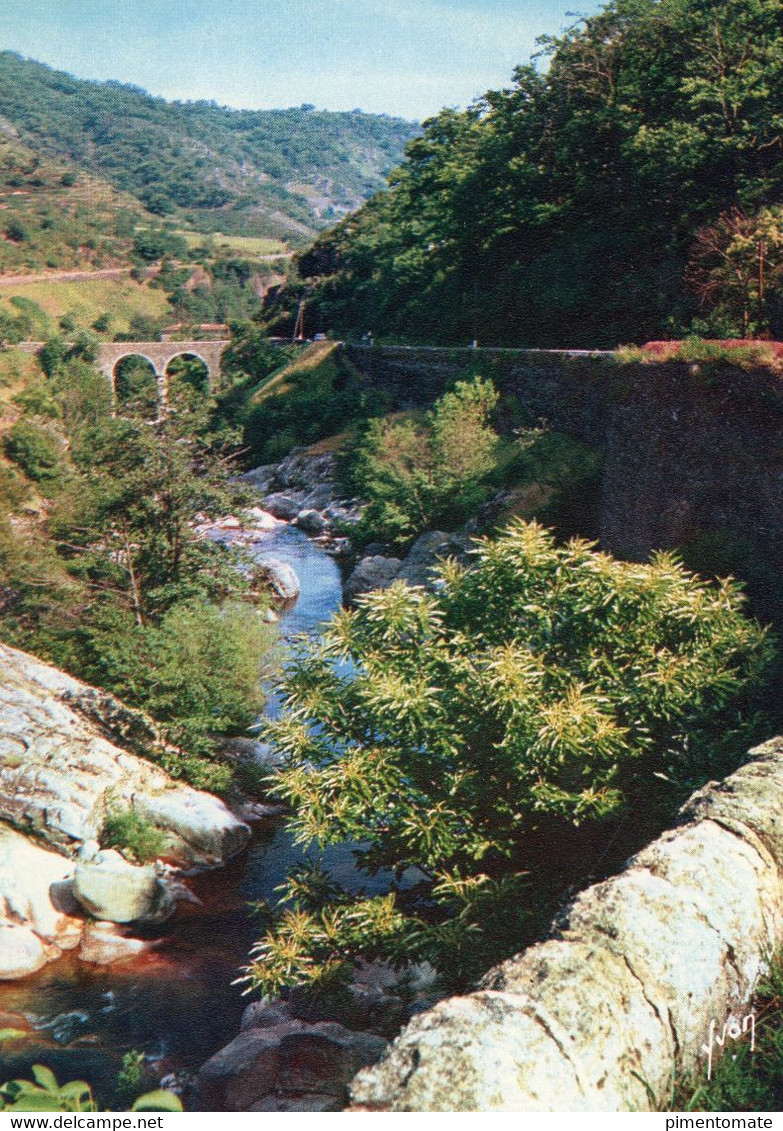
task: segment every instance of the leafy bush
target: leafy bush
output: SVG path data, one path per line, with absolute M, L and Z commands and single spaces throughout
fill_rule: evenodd
M 0 1084 L 0 1112 L 96 1112 L 100 1110 L 95 1101 L 90 1085 L 84 1081 L 76 1080 L 60 1086 L 50 1068 L 40 1065 L 32 1065 L 33 1080 L 13 1080 Z M 140 1096 L 129 1110 L 140 1111 L 181 1112 L 184 1108 L 175 1093 L 162 1089 Z
M 255 393 L 243 419 L 245 444 L 250 448 L 253 460 L 272 461 L 283 458 L 293 446 L 311 444 L 342 431 L 350 422 L 369 417 L 382 410 L 386 403 L 383 394 L 366 388 L 362 378 L 338 352 L 334 342 L 314 343 Z
M 122 696 L 127 702 L 148 711 L 160 722 L 169 741 L 187 749 L 190 756 L 173 752 L 163 764 L 178 777 L 185 777 L 200 788 L 216 788 L 210 765 L 193 756 L 213 752 L 213 734 L 242 732 L 254 722 L 264 705 L 261 683 L 262 668 L 274 638 L 274 632 L 249 605 L 232 605 L 222 608 L 199 600 L 174 604 L 158 625 L 136 625 L 113 618 L 95 631 L 94 640 L 100 682 Z M 231 775 L 226 767 L 217 767 L 222 791 Z
M 485 479 L 495 465 L 499 439 L 489 423 L 490 415 L 499 400 L 492 382 L 478 378 L 457 383 L 454 390 L 443 395 L 421 423 L 411 419 L 396 420 L 392 418 L 371 420 L 359 446 L 352 475 L 354 486 L 370 501 L 363 520 L 363 533 L 389 541 L 403 543 L 440 524 L 450 528 L 464 520 L 487 495 Z
M 321 873 L 290 878 L 284 908 L 254 952 L 246 980 L 268 993 L 298 981 L 317 981 L 356 954 L 432 961 L 451 985 L 462 985 L 518 947 L 534 910 L 551 915 L 553 897 L 598 863 L 623 816 L 643 835 L 659 828 L 687 792 L 707 778 L 724 774 L 766 725 L 758 709 L 774 650 L 766 631 L 741 615 L 742 597 L 729 581 L 713 587 L 686 572 L 670 555 L 657 555 L 649 565 L 618 562 L 579 539 L 560 547 L 540 525 L 516 522 L 496 541 L 480 541 L 473 570 L 446 564 L 436 594 L 398 584 L 363 598 L 357 610 L 336 615 L 320 643 L 309 646 L 288 672 L 282 716 L 265 729 L 286 757 L 274 789 L 293 806 L 292 828 L 301 842 L 354 843 L 358 865 L 371 875 L 385 868 L 395 878 L 387 895 L 354 899 Z
M 4 441 L 5 454 L 22 469 L 29 478 L 43 485 L 53 485 L 60 479 L 62 472 L 62 443 L 44 428 L 30 421 L 23 419 L 14 425 L 7 434 Z
M 110 811 L 107 815 L 101 840 L 104 846 L 117 848 L 140 864 L 153 861 L 161 855 L 165 847 L 166 839 L 162 831 L 131 809 L 124 811 Z

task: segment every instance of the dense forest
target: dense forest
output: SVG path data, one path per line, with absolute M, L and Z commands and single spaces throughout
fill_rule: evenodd
M 415 124 L 383 115 L 319 111 L 311 106 L 268 111 L 237 111 L 208 102 L 170 103 L 129 85 L 83 81 L 8 51 L 0 54 L 0 100 L 3 116 L 37 151 L 69 160 L 139 198 L 146 207 L 162 216 L 173 213 L 195 222 L 201 229 L 304 240 L 366 200 L 399 161 L 405 144 L 419 131 Z
M 299 260 L 315 328 L 419 342 L 592 347 L 691 333 L 713 336 L 783 334 L 779 285 L 781 273 L 780 149 L 781 33 L 777 0 L 613 0 L 598 15 L 579 21 L 562 36 L 540 41 L 548 66 L 519 66 L 508 89 L 489 92 L 463 113 L 448 108 L 426 123 L 386 190 L 317 241 Z M 269 325 L 286 324 L 280 305 L 268 311 Z

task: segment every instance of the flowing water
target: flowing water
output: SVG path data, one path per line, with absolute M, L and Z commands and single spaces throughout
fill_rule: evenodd
M 235 1036 L 245 1004 L 240 988 L 231 984 L 246 959 L 255 934 L 247 903 L 270 898 L 292 864 L 303 856 L 279 820 L 256 831 L 249 850 L 222 870 L 192 878 L 189 883 L 202 906 L 186 905 L 157 933 L 161 940 L 149 953 L 131 962 L 107 967 L 89 966 L 68 954 L 29 979 L 0 985 L 0 1027 L 30 1028 L 29 1040 L 0 1052 L 0 1080 L 27 1074 L 31 1065 L 39 1061 L 50 1065 L 60 1080 L 83 1078 L 93 1084 L 103 1102 L 111 1103 L 116 1075 L 124 1053 L 134 1048 L 149 1055 L 159 1072 L 195 1067 Z M 312 632 L 341 604 L 340 574 L 336 563 L 297 529 L 285 526 L 263 537 L 253 550 L 258 557 L 274 557 L 291 563 L 301 581 L 301 595 L 294 608 L 281 616 L 280 627 L 284 640 L 303 632 Z M 349 849 L 325 853 L 325 860 L 344 883 L 356 883 Z

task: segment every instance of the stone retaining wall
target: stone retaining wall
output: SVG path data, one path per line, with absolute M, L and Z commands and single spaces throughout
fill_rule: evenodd
M 587 1111 L 649 1110 L 652 1096 L 666 1096 L 675 1067 L 703 1070 L 712 1021 L 720 1036 L 727 1021 L 740 1028 L 765 959 L 780 943 L 783 932 L 783 738 L 752 750 L 753 760 L 721 783 L 695 793 L 682 811 L 683 824 L 659 838 L 631 860 L 623 873 L 581 893 L 557 925 L 553 937 L 490 971 L 475 994 L 445 1000 L 409 1023 L 383 1061 L 359 1074 L 352 1084 L 353 1110 L 408 1111 Z
M 780 594 L 777 563 L 783 558 L 783 467 L 780 441 L 783 405 L 783 382 L 778 374 L 762 369 L 747 371 L 727 364 L 645 363 L 619 364 L 612 354 L 558 351 L 345 346 L 343 355 L 371 386 L 385 391 L 399 408 L 431 404 L 452 381 L 474 371 L 492 379 L 501 391 L 516 398 L 533 422 L 544 418 L 550 426 L 603 450 L 605 454 L 597 515 L 602 548 L 624 558 L 644 561 L 652 550 L 707 543 L 718 571 L 748 573 L 724 555 L 740 553 L 754 574 L 756 609 L 764 617 L 780 619 Z

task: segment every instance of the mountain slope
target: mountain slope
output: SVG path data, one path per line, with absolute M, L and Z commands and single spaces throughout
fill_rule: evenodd
M 0 53 L 0 109 L 26 142 L 41 153 L 66 158 L 135 196 L 157 214 L 177 213 L 203 230 L 285 237 L 300 242 L 356 207 L 381 187 L 389 171 L 401 161 L 405 144 L 418 133 L 418 126 L 403 120 L 357 112 L 335 113 L 304 107 L 269 111 L 237 111 L 206 102 L 170 103 L 129 85 L 83 81 L 8 51 Z
M 16 129 L 0 116 L 0 274 L 33 272 L 53 268 L 93 269 L 127 266 L 136 225 L 152 225 L 157 221 L 132 195 L 118 191 L 104 180 L 84 172 L 65 159 L 43 157 L 20 139 Z

